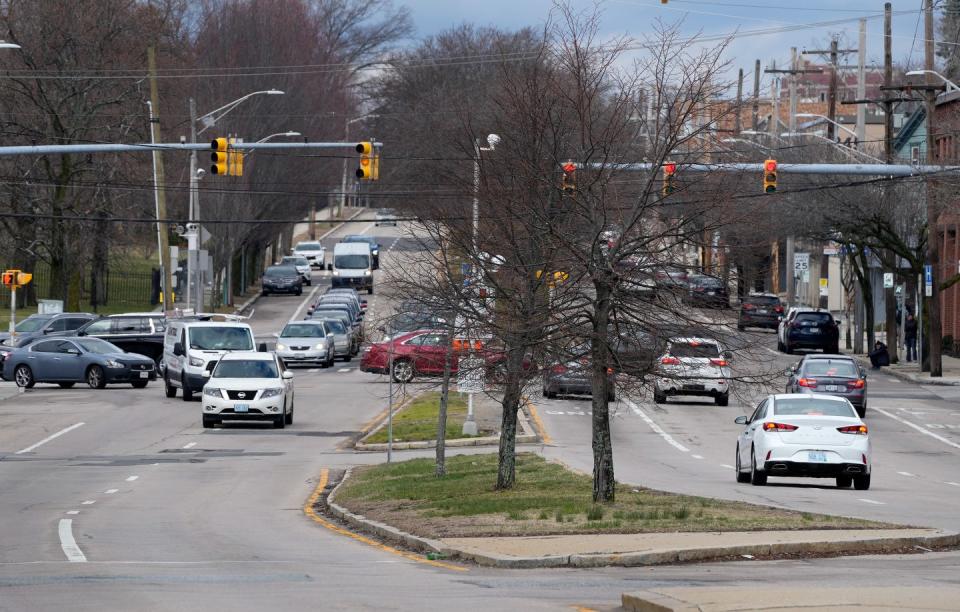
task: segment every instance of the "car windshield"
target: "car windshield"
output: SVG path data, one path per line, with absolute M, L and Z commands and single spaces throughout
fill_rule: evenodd
M 718 345 L 713 343 L 677 343 L 671 345 L 670 354 L 675 357 L 684 358 L 715 358 L 719 357 L 720 353 Z
M 39 331 L 50 319 L 49 317 L 28 317 L 15 326 L 15 330 L 19 333 Z
M 231 360 L 220 360 L 212 375 L 215 378 L 278 378 L 279 374 L 278 369 L 275 362 L 271 360 L 254 360 L 235 359 Z
M 334 319 L 323 319 L 323 320 L 332 334 L 346 334 L 346 329 L 342 321 Z
M 779 298 L 772 296 L 750 296 L 745 299 L 745 303 L 748 303 L 756 305 L 769 306 L 774 306 L 779 304 Z
M 831 315 L 828 313 L 800 313 L 795 318 L 796 324 L 800 326 L 814 326 L 827 325 L 831 324 L 833 320 Z
M 294 250 L 297 251 L 313 251 L 322 249 L 320 243 L 314 242 L 309 242 L 307 243 L 301 243 L 297 245 Z
M 321 338 L 325 337 L 324 329 L 322 325 L 298 323 L 296 324 L 288 324 L 283 330 L 280 335 L 281 337 L 308 338 Z
M 249 329 L 240 327 L 195 327 L 190 330 L 190 348 L 201 350 L 253 350 L 253 342 Z
M 295 257 L 287 256 L 283 258 L 282 262 L 286 264 L 288 263 L 293 265 L 297 265 L 304 266 L 308 265 L 306 258 L 302 257 Z
M 90 353 L 101 354 L 124 353 L 124 351 L 118 347 L 106 341 L 92 338 L 88 338 L 89 339 L 75 340 L 75 341 L 83 350 Z
M 778 416 L 828 416 L 853 417 L 855 414 L 851 406 L 845 400 L 832 400 L 808 397 L 777 399 L 774 403 L 774 414 Z
M 335 256 L 334 265 L 336 268 L 345 269 L 366 269 L 370 267 L 368 255 L 358 254 L 351 254 L 347 255 L 339 255 Z
M 296 269 L 290 266 L 277 266 L 275 267 L 270 267 L 265 271 L 264 276 L 272 278 L 294 276 L 298 275 Z
M 806 362 L 803 367 L 803 376 L 820 376 L 850 378 L 859 378 L 859 370 L 854 364 L 846 360 L 813 359 Z

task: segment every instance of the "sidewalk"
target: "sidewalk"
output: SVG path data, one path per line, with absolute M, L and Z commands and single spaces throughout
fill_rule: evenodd
M 822 610 L 868 609 L 873 611 L 946 610 L 957 609 L 960 588 L 902 587 L 897 586 L 860 588 L 855 587 L 772 587 L 752 586 L 748 589 L 737 587 L 690 587 L 660 588 L 622 594 L 622 607 L 629 611 L 685 612 L 712 612 L 742 610 L 776 610 L 780 612 Z
M 905 361 L 905 350 L 903 346 L 898 347 L 899 363 L 882 367 L 881 372 L 905 381 L 920 384 L 955 386 L 960 385 L 960 359 L 946 355 L 942 355 L 942 377 L 934 378 L 930 376 L 928 372 L 921 372 L 919 363 L 914 361 L 909 363 Z M 871 367 L 868 356 L 855 354 L 845 349 L 846 322 L 841 321 L 840 331 L 841 351 L 848 353 L 859 361 L 867 368 Z M 886 332 L 875 332 L 876 339 L 889 345 L 886 341 Z M 867 343 L 865 338 L 862 346 L 867 349 Z

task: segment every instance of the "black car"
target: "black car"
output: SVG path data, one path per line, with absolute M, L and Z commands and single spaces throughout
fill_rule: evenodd
M 784 308 L 779 298 L 775 295 L 759 294 L 752 294 L 742 298 L 738 319 L 737 328 L 742 331 L 747 327 L 767 328 L 776 330 L 784 312 Z
M 786 354 L 791 354 L 798 349 L 819 349 L 826 353 L 839 354 L 839 326 L 829 311 L 804 311 L 796 314 L 787 325 L 784 334 L 784 346 Z
M 348 235 L 339 242 L 352 243 L 365 243 L 369 244 L 372 258 L 372 269 L 379 269 L 379 245 L 374 237 L 358 234 Z
M 688 290 L 686 296 L 686 304 L 697 306 L 720 308 L 729 308 L 729 295 L 727 287 L 722 279 L 706 275 L 692 275 L 687 278 Z
M 266 296 L 273 293 L 289 293 L 297 295 L 302 295 L 303 279 L 296 267 L 291 265 L 280 265 L 276 266 L 271 266 L 266 269 L 262 277 L 262 295 Z
M 592 395 L 592 360 L 589 354 L 589 347 L 574 347 L 569 359 L 555 363 L 543 371 L 543 396 L 551 400 L 559 395 L 577 394 L 582 395 Z M 616 400 L 615 383 L 615 375 L 611 368 L 608 374 L 608 401 L 612 402 Z
M 107 341 L 125 351 L 149 357 L 158 365 L 163 355 L 164 334 L 166 327 L 166 319 L 162 313 L 132 313 L 106 316 L 89 322 L 75 331 L 50 334 L 51 336 L 72 335 L 79 337 L 94 337 Z

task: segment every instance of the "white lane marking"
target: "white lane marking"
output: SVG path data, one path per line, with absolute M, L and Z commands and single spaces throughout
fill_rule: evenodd
M 22 454 L 30 452 L 43 445 L 73 430 L 85 425 L 85 422 L 80 422 L 63 429 L 30 446 L 15 452 L 14 454 Z
M 703 456 L 695 454 L 692 455 L 692 457 L 696 459 L 703 459 Z
M 60 519 L 58 531 L 61 547 L 68 561 L 73 562 L 86 562 L 87 560 L 85 556 L 76 543 L 72 531 L 72 525 L 73 519 Z
M 318 285 L 313 287 L 313 288 L 307 296 L 301 303 L 296 310 L 293 315 L 289 320 L 289 322 L 293 322 L 299 320 L 300 314 L 304 309 L 311 301 L 321 286 Z
M 65 513 L 68 515 L 77 515 L 81 512 L 78 510 L 72 510 Z
M 128 482 L 132 482 L 138 479 L 140 477 L 136 475 L 133 475 L 126 478 L 127 483 Z
M 880 408 L 873 406 L 873 410 L 902 423 L 918 431 L 950 446 L 960 449 L 960 445 L 947 439 L 924 428 Z
M 375 227 L 375 225 L 371 223 L 365 229 L 360 232 L 361 235 L 365 234 Z
M 734 469 L 736 468 L 732 465 L 726 464 L 721 464 L 721 467 L 728 469 Z
M 897 474 L 908 477 L 913 477 L 916 475 L 911 473 L 902 471 L 898 471 Z
M 858 498 L 858 500 L 869 504 L 880 505 L 886 505 L 885 502 L 882 502 L 868 499 L 864 498 Z
M 626 400 L 626 404 L 630 407 L 632 411 L 643 419 L 653 431 L 659 435 L 669 444 L 682 452 L 690 452 L 687 448 L 678 442 L 671 436 L 668 434 L 633 402 L 630 400 Z
M 960 483 L 949 481 L 945 481 L 945 485 L 946 484 L 960 487 Z
M 188 449 L 194 447 L 198 443 L 194 442 L 190 442 L 182 447 L 184 449 Z
M 82 505 L 91 505 L 96 503 L 96 500 L 86 500 L 82 502 Z
M 781 354 L 780 352 L 775 350 L 768 347 L 764 347 L 764 349 L 776 356 L 780 356 Z
M 344 372 L 349 372 L 353 369 L 348 367 L 349 368 L 341 368 L 336 371 L 343 373 Z
M 109 489 L 104 492 L 106 494 L 113 494 L 119 491 L 119 489 L 115 489 Z

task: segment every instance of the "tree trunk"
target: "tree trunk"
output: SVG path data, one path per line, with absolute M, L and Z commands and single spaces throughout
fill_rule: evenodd
M 609 391 L 608 358 L 608 327 L 610 316 L 612 290 L 602 279 L 594 284 L 596 292 L 591 346 L 592 358 L 592 444 L 594 461 L 593 476 L 593 501 L 597 503 L 612 502 L 615 498 L 615 484 L 608 400 Z
M 504 490 L 514 488 L 516 477 L 516 451 L 517 413 L 520 408 L 521 388 L 521 372 L 523 365 L 524 348 L 522 341 L 519 346 L 514 346 L 509 349 L 507 355 L 506 379 L 504 384 L 502 404 L 502 417 L 498 456 L 498 472 L 496 490 Z

